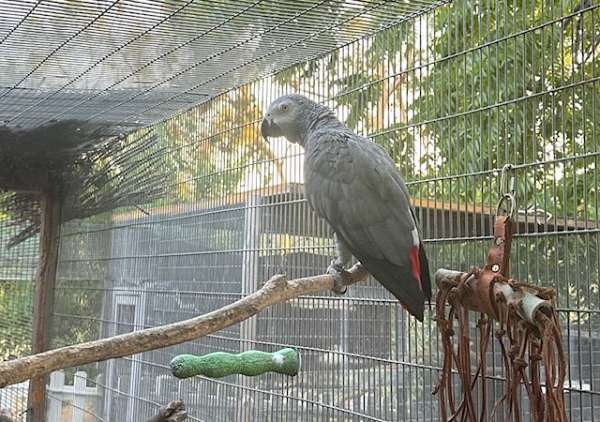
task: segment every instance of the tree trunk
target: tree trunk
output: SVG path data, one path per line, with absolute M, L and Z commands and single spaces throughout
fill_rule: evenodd
M 58 237 L 60 225 L 60 198 L 55 193 L 43 193 L 41 200 L 40 258 L 35 283 L 35 289 L 33 302 L 32 353 L 41 353 L 49 348 L 49 332 L 53 309 L 56 272 L 58 256 Z M 31 379 L 29 387 L 27 421 L 32 422 L 45 422 L 46 385 L 47 379 L 46 374 L 40 374 Z

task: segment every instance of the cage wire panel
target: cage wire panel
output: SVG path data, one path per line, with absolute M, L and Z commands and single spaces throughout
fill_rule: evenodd
M 38 250 L 39 238 L 34 236 L 14 247 L 10 247 L 10 240 L 25 228 L 18 217 L 7 212 L 14 206 L 9 202 L 14 199 L 12 193 L 0 190 L 0 359 L 7 360 L 22 357 L 30 354 L 32 345 L 32 308 L 34 283 L 38 259 Z M 27 410 L 28 383 L 24 382 L 0 390 L 0 409 L 7 410 L 18 416 Z
M 598 162 L 600 138 L 594 124 L 600 114 L 599 3 L 592 1 L 523 0 L 518 2 L 456 1 L 394 23 L 399 2 L 225 2 L 191 10 L 193 3 L 165 3 L 167 11 L 148 1 L 147 18 L 126 17 L 129 3 L 75 2 L 84 11 L 68 27 L 48 27 L 54 46 L 18 50 L 19 54 L 40 56 L 23 82 L 10 80 L 3 96 L 6 121 L 33 125 L 76 109 L 83 119 L 109 114 L 149 122 L 187 104 L 189 94 L 205 95 L 213 99 L 153 127 L 161 147 L 150 154 L 167 173 L 164 192 L 158 199 L 62 225 L 52 346 L 60 346 L 172 322 L 217 309 L 251 292 L 274 273 L 285 271 L 290 278 L 322 273 L 334 253 L 331 232 L 307 207 L 302 188 L 302 150 L 279 139 L 267 144 L 260 139 L 258 125 L 266 106 L 281 93 L 298 92 L 331 106 L 353 131 L 370 136 L 391 154 L 407 181 L 423 227 L 432 270 L 442 267 L 466 270 L 485 261 L 499 186 L 498 171 L 508 162 L 516 168 L 518 219 L 512 254 L 512 275 L 518 280 L 555 287 L 570 368 L 565 389 L 568 416 L 571 421 L 595 421 L 600 416 L 600 269 Z M 183 398 L 193 421 L 438 421 L 438 406 L 431 394 L 440 372 L 440 347 L 431 308 L 422 325 L 409 317 L 374 280 L 351 287 L 345 296 L 313 295 L 275 306 L 247 321 L 191 343 L 79 368 L 100 393 L 84 407 L 89 420 L 144 420 L 171 399 Z M 175 354 L 255 349 L 273 351 L 287 345 L 299 349 L 304 367 L 295 379 L 273 374 L 250 378 L 232 376 L 217 380 L 200 377 L 179 381 L 170 375 L 168 363 Z M 327 9 L 335 6 L 349 14 L 374 7 L 380 19 L 354 18 L 344 30 L 379 29 L 371 35 L 334 49 L 336 37 L 317 43 L 332 51 L 250 83 L 254 76 L 269 72 L 272 59 L 287 65 L 323 52 L 302 44 L 303 37 L 336 23 Z M 489 350 L 487 386 L 492 401 L 502 396 L 505 383 L 497 345 Z M 57 3 L 41 2 L 14 11 L 14 25 L 5 27 L 5 43 L 17 32 L 27 30 L 30 17 Z M 57 90 L 41 94 L 35 90 L 37 66 L 52 66 L 70 78 L 55 78 Z M 113 53 L 93 30 L 112 17 L 124 25 L 111 35 L 125 45 Z M 178 45 L 199 42 L 208 50 L 172 63 L 167 53 Z M 97 64 L 86 56 L 74 61 L 67 54 L 93 44 L 108 57 Z M 189 22 L 189 32 L 161 31 L 177 8 L 174 18 Z M 131 29 L 137 25 L 157 26 L 137 41 Z M 111 71 L 124 59 L 138 76 Z M 225 17 L 228 32 L 208 31 Z M 268 19 L 252 11 L 269 4 Z M 208 34 L 184 44 L 196 36 L 202 21 Z M 522 417 L 528 419 L 527 398 L 523 391 Z M 213 97 L 209 88 L 218 93 L 240 83 L 240 87 Z M 130 92 L 151 79 L 148 90 Z M 123 78 L 123 83 L 114 94 L 111 85 Z M 126 160 L 145 160 L 144 151 Z M 227 74 L 221 66 L 236 63 Z M 77 92 L 80 81 L 89 92 Z M 215 70 L 208 78 L 202 69 Z
M 21 1 L 1 0 L 0 7 L 3 13 L 0 23 L 0 120 L 10 127 L 37 127 L 56 120 L 74 119 L 92 123 L 107 122 L 134 125 L 153 123 L 183 109 L 199 103 L 260 76 L 324 53 L 442 2 L 431 0 L 404 2 L 376 0 L 312 0 L 308 1 L 272 0 L 209 1 L 205 0 L 81 0 L 74 2 L 59 0 L 31 0 Z

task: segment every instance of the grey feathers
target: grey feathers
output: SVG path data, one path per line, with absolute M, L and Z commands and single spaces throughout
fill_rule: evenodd
M 418 225 L 408 197 L 408 191 L 393 161 L 384 150 L 372 142 L 351 132 L 330 111 L 326 112 L 310 100 L 297 96 L 285 96 L 283 100 L 277 99 L 267 112 L 265 128 L 274 127 L 290 140 L 300 143 L 305 149 L 305 187 L 307 199 L 314 211 L 329 222 L 339 239 L 345 243 L 352 253 L 379 282 L 398 298 L 411 314 L 422 320 L 424 311 L 424 301 L 432 296 L 427 261 L 422 247 Z
M 429 282 L 422 289 L 412 273 L 409 256 L 413 248 L 421 248 L 420 239 L 414 237 L 414 231 L 418 229 L 410 204 L 406 188 L 393 162 L 381 148 L 368 140 L 347 132 L 340 132 L 336 129 L 321 128 L 308 138 L 305 145 L 305 189 L 309 203 L 317 213 L 327 220 L 337 234 L 348 246 L 352 253 L 378 281 L 396 296 L 413 315 L 422 320 L 425 300 L 431 297 Z

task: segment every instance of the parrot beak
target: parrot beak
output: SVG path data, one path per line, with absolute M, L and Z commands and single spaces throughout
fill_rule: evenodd
M 268 137 L 279 137 L 284 135 L 280 127 L 275 123 L 269 117 L 265 117 L 261 124 L 261 133 L 264 140 L 269 143 Z
M 261 133 L 263 138 L 267 144 L 270 144 L 268 137 L 269 137 L 269 132 L 270 124 L 267 118 L 264 118 L 261 124 L 261 129 L 260 127 Z

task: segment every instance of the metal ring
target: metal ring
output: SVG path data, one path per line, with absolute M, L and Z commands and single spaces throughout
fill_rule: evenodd
M 507 212 L 507 216 L 512 219 L 514 217 L 515 209 L 515 199 L 513 195 L 509 193 L 505 193 L 501 198 L 499 201 L 496 212 L 496 216 L 501 216 L 500 211 L 502 204 L 507 200 L 510 206 L 509 209 L 508 207 L 509 212 Z
M 513 168 L 512 164 L 506 164 L 502 167 L 501 171 L 500 180 L 500 186 L 501 194 L 505 194 L 512 193 L 511 189 L 508 185 L 507 175 L 509 171 L 511 171 Z

